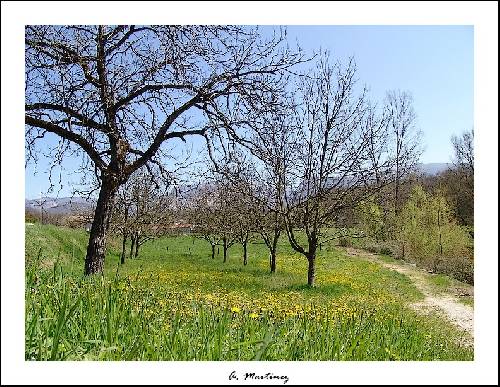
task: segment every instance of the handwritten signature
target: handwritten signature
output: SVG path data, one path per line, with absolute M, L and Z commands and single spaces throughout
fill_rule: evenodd
M 271 380 L 282 381 L 284 385 L 285 384 L 289 381 L 289 377 L 286 375 L 276 375 L 270 372 L 263 374 L 257 374 L 253 372 L 246 372 L 245 374 L 244 372 L 242 379 L 243 381 L 250 380 Z M 240 380 L 240 378 L 236 372 L 237 371 L 232 371 L 229 376 L 229 380 Z

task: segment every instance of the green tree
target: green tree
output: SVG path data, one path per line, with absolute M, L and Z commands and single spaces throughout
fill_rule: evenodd
M 361 202 L 358 206 L 357 212 L 357 216 L 359 220 L 359 226 L 367 236 L 373 237 L 377 241 L 385 239 L 385 233 L 384 212 L 382 208 L 377 204 L 373 198 L 369 198 Z
M 449 206 L 442 192 L 438 191 L 433 195 L 426 193 L 421 186 L 415 186 L 410 197 L 398 218 L 400 225 L 398 238 L 403 246 L 404 255 L 410 259 L 436 272 L 444 272 L 471 282 L 473 272 L 472 241 L 466 228 L 457 223 Z

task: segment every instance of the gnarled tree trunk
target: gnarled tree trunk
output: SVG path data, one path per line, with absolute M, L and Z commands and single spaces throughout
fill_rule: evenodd
M 118 188 L 118 184 L 113 180 L 109 178 L 103 177 L 101 188 L 95 211 L 94 218 L 91 229 L 85 262 L 85 275 L 98 274 L 103 272 L 106 246 L 106 239 L 109 226 L 109 221 L 111 216 L 114 198 Z

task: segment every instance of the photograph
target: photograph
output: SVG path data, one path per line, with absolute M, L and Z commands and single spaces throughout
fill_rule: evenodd
M 25 36 L 14 44 L 24 66 L 15 82 L 17 105 L 24 98 L 24 132 L 17 126 L 19 158 L 18 190 L 24 186 L 24 221 L 19 232 L 21 249 L 2 250 L 3 261 L 13 261 L 20 271 L 11 279 L 22 293 L 14 296 L 20 338 L 16 340 L 16 361 L 29 369 L 50 372 L 51 366 L 82 372 L 85 364 L 109 372 L 112 365 L 139 370 L 155 367 L 205 367 L 183 368 L 183 383 L 203 380 L 202 370 L 210 368 L 208 383 L 281 385 L 308 382 L 338 383 L 331 370 L 344 364 L 355 374 L 368 364 L 383 374 L 389 364 L 423 367 L 474 367 L 478 358 L 477 336 L 484 340 L 487 329 L 479 329 L 475 306 L 483 311 L 490 301 L 477 271 L 479 261 L 494 260 L 498 268 L 498 236 L 486 247 L 478 207 L 485 203 L 477 180 L 499 172 L 474 169 L 475 160 L 489 151 L 478 152 L 478 137 L 486 138 L 498 125 L 486 129 L 478 118 L 477 70 L 478 28 L 474 23 L 298 23 L 277 17 L 275 22 L 179 22 L 119 24 L 113 15 L 102 14 L 94 23 L 65 21 L 50 23 L 30 17 L 16 27 Z M 326 367 L 309 380 L 307 366 Z M 2 229 L 9 228 L 9 218 L 2 216 Z M 2 188 L 2 208 L 9 205 Z M 498 159 L 497 145 L 489 156 Z M 498 338 L 498 315 L 493 322 Z M 2 230 L 2 246 L 9 245 Z M 155 383 L 177 383 L 164 378 Z M 2 338 L 7 334 L 2 317 Z
M 40 179 L 26 176 L 26 251 L 26 360 L 473 360 L 474 260 L 473 27 L 385 27 L 271 26 L 26 26 L 26 155 L 29 168 L 39 167 L 55 196 L 36 196 Z M 380 83 L 398 87 L 389 77 L 414 85 L 415 90 L 390 89 L 378 100 Z M 362 58 L 334 56 L 347 45 Z M 448 100 L 447 106 L 428 103 L 439 96 Z M 455 81 L 454 87 L 443 89 L 444 84 Z M 366 43 L 377 41 L 378 50 Z M 372 67 L 361 72 L 362 63 Z M 437 114 L 436 123 L 426 120 Z

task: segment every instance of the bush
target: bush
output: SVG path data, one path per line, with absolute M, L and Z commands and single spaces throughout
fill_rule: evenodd
M 426 268 L 435 272 L 448 274 L 460 280 L 473 283 L 473 241 L 467 228 L 459 225 L 454 218 L 443 196 L 439 194 L 433 196 L 426 193 L 420 186 L 416 186 L 399 217 L 399 233 L 398 238 L 403 245 L 405 257 Z
M 382 242 L 372 241 L 367 241 L 363 246 L 363 248 L 371 252 L 376 254 L 387 255 L 392 257 L 396 259 L 402 259 L 402 249 L 400 245 L 397 241 L 386 241 Z
M 339 238 L 339 246 L 344 247 L 352 247 L 353 245 L 351 238 L 347 237 L 343 237 Z

